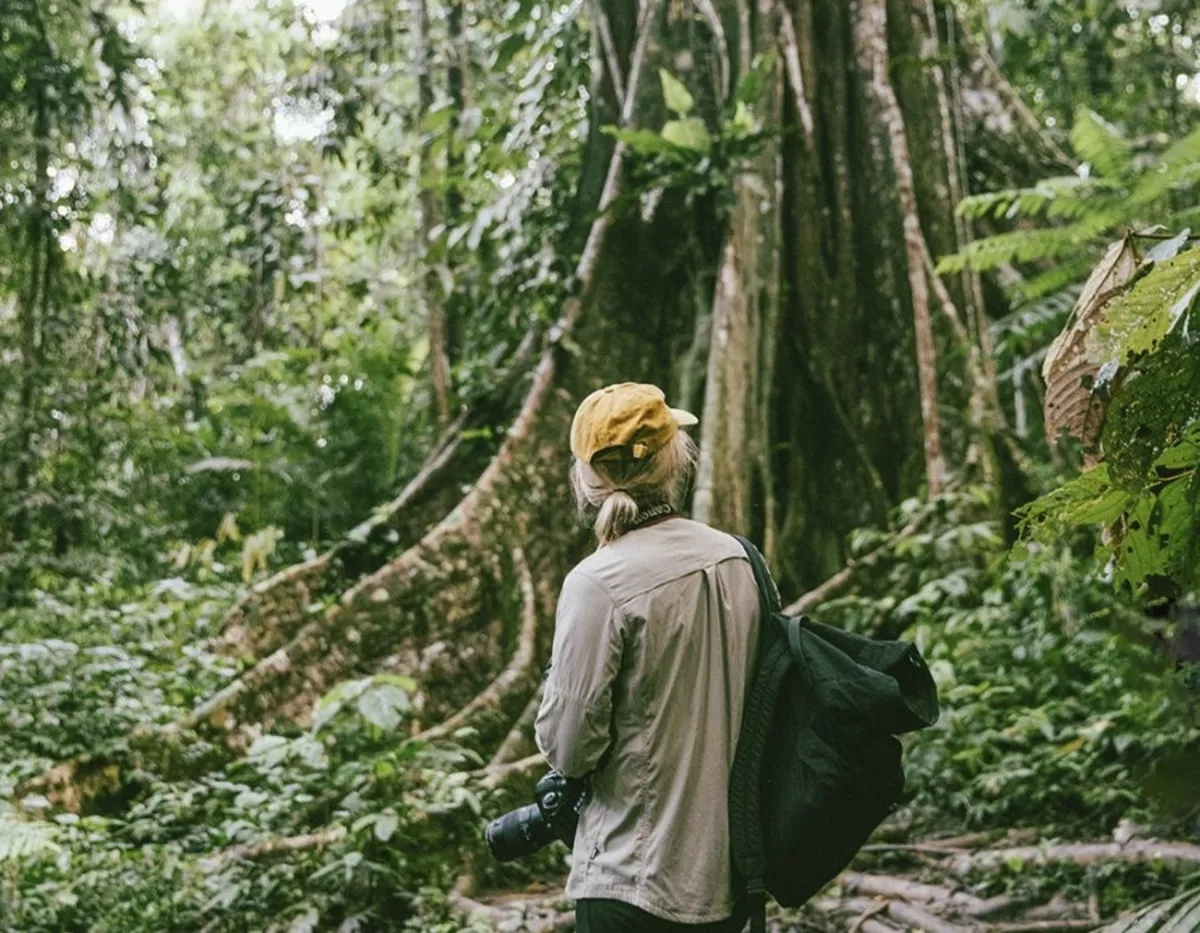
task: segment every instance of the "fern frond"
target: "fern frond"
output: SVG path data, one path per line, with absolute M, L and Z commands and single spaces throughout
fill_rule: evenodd
M 1077 302 L 1081 289 L 1081 284 L 1076 284 L 1019 305 L 1015 310 L 993 322 L 991 326 L 993 333 L 999 334 L 1011 331 L 1026 330 L 1045 321 L 1057 321 L 1060 325 Z
M 57 827 L 49 823 L 22 820 L 14 816 L 10 809 L 0 810 L 0 863 L 58 851 L 59 847 L 54 838 L 57 833 Z
M 977 219 L 989 216 L 1008 219 L 1036 217 L 1044 211 L 1048 216 L 1069 217 L 1076 216 L 1095 203 L 1094 198 L 1101 191 L 1114 189 L 1116 184 L 1100 179 L 1090 179 L 1072 175 L 1046 178 L 1030 188 L 1010 189 L 973 195 L 962 200 L 956 208 L 958 214 L 969 219 Z
M 1081 232 L 1077 224 L 1062 227 L 1011 231 L 973 241 L 958 253 L 944 257 L 938 262 L 938 273 L 952 273 L 961 271 L 968 266 L 979 271 L 988 271 L 1009 263 L 1053 259 L 1072 252 L 1087 242 L 1092 236 Z
M 1043 272 L 1017 283 L 1007 291 L 1011 302 L 1022 307 L 1047 297 L 1066 302 L 1069 308 L 1078 296 L 1078 289 L 1070 289 L 1068 287 L 1083 282 L 1099 257 L 1089 249 L 1085 255 L 1063 261 Z
M 1082 218 L 1091 213 L 1107 212 L 1122 203 L 1128 195 L 1128 185 L 1110 180 L 1098 178 L 1082 179 L 1070 189 L 1069 196 L 1060 195 L 1051 202 L 1046 211 L 1046 216 L 1051 219 L 1073 220 Z
M 1101 176 L 1112 180 L 1128 173 L 1131 167 L 1132 155 L 1130 144 L 1117 129 L 1089 108 L 1081 107 L 1077 109 L 1071 135 L 1072 146 L 1076 154 L 1094 167 Z
M 1168 148 L 1155 165 L 1144 173 L 1130 195 L 1129 204 L 1130 208 L 1139 208 L 1154 203 L 1175 188 L 1184 187 L 1200 182 L 1200 126 Z

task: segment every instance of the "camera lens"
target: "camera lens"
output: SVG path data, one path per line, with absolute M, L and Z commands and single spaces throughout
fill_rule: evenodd
M 519 808 L 497 818 L 486 826 L 485 838 L 492 856 L 499 861 L 506 862 L 531 855 L 554 840 L 555 836 L 542 817 L 539 807 L 535 804 Z

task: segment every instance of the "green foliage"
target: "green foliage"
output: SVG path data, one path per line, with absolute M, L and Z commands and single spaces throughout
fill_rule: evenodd
M 32 606 L 4 615 L 5 643 L 0 645 L 0 794 L 7 795 L 15 784 L 58 761 L 96 750 L 123 739 L 140 723 L 167 723 L 186 711 L 235 672 L 236 664 L 195 646 L 226 609 L 236 590 L 232 584 L 197 585 L 179 578 L 168 578 L 134 592 L 107 590 L 99 585 L 84 586 L 76 593 L 41 594 Z
M 388 674 L 376 674 L 371 677 L 342 683 L 320 700 L 314 712 L 313 729 L 319 731 L 352 702 L 355 710 L 364 720 L 379 729 L 393 731 L 411 706 L 409 696 L 418 686 L 409 678 Z
M 480 829 L 485 819 L 527 801 L 530 787 L 486 791 L 470 773 L 485 761 L 454 738 L 433 746 L 399 738 L 417 683 L 402 676 L 380 674 L 340 684 L 316 703 L 313 731 L 260 735 L 241 759 L 186 780 L 167 780 L 146 769 L 128 776 L 138 793 L 117 814 L 79 816 L 55 811 L 44 797 L 27 797 L 19 810 L 0 808 L 0 930 L 28 933 L 216 928 L 251 931 L 294 928 L 395 930 L 470 929 L 444 902 L 456 867 L 469 853 L 484 859 Z M 237 664 L 200 648 L 236 594 L 233 584 L 196 584 L 174 577 L 135 591 L 84 589 L 0 614 L 7 643 L 0 645 L 0 798 L 9 799 L 16 784 L 59 760 L 120 745 L 135 726 L 172 722 L 237 674 Z M 291 850 L 255 855 L 261 843 L 315 834 L 318 841 Z M 562 852 L 557 850 L 508 875 L 562 871 Z M 204 754 L 205 743 L 190 736 L 179 751 L 185 757 Z
M 1196 129 L 1156 155 L 1132 160 L 1129 142 L 1114 127 L 1086 108 L 1078 109 L 1071 141 L 1090 171 L 1077 177 L 1052 177 L 1032 187 L 971 196 L 958 205 L 958 213 L 968 218 L 998 217 L 1039 222 L 1061 221 L 1060 226 L 1024 226 L 973 241 L 960 252 L 940 259 L 937 270 L 946 274 L 970 267 L 986 272 L 1008 263 L 1033 263 L 1050 260 L 1079 264 L 1079 260 L 1097 261 L 1102 246 L 1121 228 L 1144 229 L 1156 223 L 1178 228 L 1200 182 L 1200 129 Z
M 8 804 L 0 805 L 0 863 L 30 858 L 43 857 L 62 851 L 55 841 L 57 826 L 43 821 L 32 821 L 20 819 Z
M 1187 231 L 1160 245 L 1140 277 L 1110 303 L 1089 338 L 1088 357 L 1100 370 L 1091 393 L 1103 399 L 1107 407 L 1101 443 L 1104 462 L 1022 510 L 1025 532 L 1046 541 L 1083 527 L 1099 525 L 1106 529 L 1097 547 L 1111 556 L 1114 580 L 1154 596 L 1176 594 L 1200 585 L 1200 516 L 1197 511 L 1200 483 L 1196 480 L 1200 457 L 1200 349 L 1193 337 L 1196 298 L 1200 291 L 1200 248 L 1185 249 Z
M 996 326 L 998 353 L 1008 366 L 1019 427 L 1025 420 L 1024 384 L 1065 311 L 1074 305 L 1077 287 L 1099 257 L 1104 240 L 1120 229 L 1134 230 L 1134 244 L 1147 247 L 1135 280 L 1106 302 L 1086 338 L 1087 388 L 1103 425 L 1099 444 L 1106 462 L 1021 510 L 1024 531 L 1045 541 L 1097 524 L 1106 527 L 1098 547 L 1119 583 L 1156 595 L 1177 594 L 1200 583 L 1197 567 L 1195 461 L 1187 437 L 1200 415 L 1197 395 L 1200 360 L 1194 338 L 1193 308 L 1200 290 L 1200 249 L 1190 248 L 1190 229 L 1186 222 L 1200 183 L 1200 128 L 1152 154 L 1140 151 L 1115 127 L 1084 106 L 1076 113 L 1071 143 L 1086 165 L 1077 177 L 1047 179 L 1029 188 L 976 195 L 961 202 L 958 213 L 971 219 L 1004 218 L 1016 227 L 977 240 L 938 264 L 943 273 L 971 267 L 985 271 L 1013 263 L 1035 271 L 1010 290 L 1014 311 Z
M 645 208 L 647 201 L 656 199 L 668 190 L 681 192 L 688 202 L 699 199 L 714 198 L 720 212 L 729 210 L 733 203 L 733 182 L 760 151 L 769 132 L 754 115 L 753 108 L 774 65 L 773 55 L 758 56 L 740 83 L 732 103 L 715 121 L 690 115 L 695 107 L 694 97 L 678 79 L 662 68 L 659 72 L 665 108 L 675 116 L 665 121 L 660 131 L 606 127 L 604 131 L 628 146 L 636 156 L 632 182 L 619 196 L 617 209 Z M 710 128 L 713 121 L 718 125 L 715 132 Z
M 1200 289 L 1200 249 L 1186 249 L 1178 255 L 1154 264 L 1153 268 L 1129 289 L 1110 303 L 1096 332 L 1096 346 L 1092 353 L 1094 359 L 1105 362 L 1112 361 L 1119 366 L 1126 366 L 1139 358 L 1155 352 L 1164 339 L 1180 322 L 1184 314 L 1190 310 Z M 1191 231 L 1184 229 L 1184 238 Z
M 908 745 L 905 764 L 912 798 L 907 805 L 921 832 L 1036 826 L 1043 835 L 1061 834 L 1070 838 L 1104 838 L 1122 818 L 1177 820 L 1176 801 L 1154 796 L 1151 781 L 1160 763 L 1178 754 L 1200 759 L 1200 699 L 1140 632 L 1145 622 L 1089 565 L 1062 549 L 1031 545 L 1022 554 L 1006 555 L 994 527 L 985 520 L 988 500 L 977 491 L 967 490 L 950 495 L 930 527 L 897 542 L 884 565 L 873 571 L 859 594 L 825 602 L 817 617 L 851 628 L 912 638 L 922 651 L 939 686 L 943 714 L 935 728 L 916 734 Z M 864 536 L 855 546 L 872 547 L 874 536 Z
M 1130 171 L 1132 164 L 1132 148 L 1117 128 L 1089 108 L 1081 107 L 1076 113 L 1076 117 L 1071 133 L 1072 148 L 1079 157 L 1096 168 L 1102 178 L 1118 179 Z
M 1051 134 L 1068 126 L 1081 102 L 1124 127 L 1132 138 L 1184 132 L 1194 123 L 1197 111 L 1194 81 L 1188 80 L 1195 70 L 1194 38 L 1200 30 L 1200 10 L 1189 0 L 1159 0 L 1153 3 L 1113 3 L 1106 0 L 969 0 L 954 7 L 955 13 L 967 20 L 963 28 L 977 36 L 987 35 L 990 50 L 1020 95 Z

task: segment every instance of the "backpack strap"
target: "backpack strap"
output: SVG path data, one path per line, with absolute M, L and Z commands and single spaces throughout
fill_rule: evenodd
M 739 535 L 733 535 L 743 548 L 750 563 L 759 592 L 761 617 L 763 622 L 781 611 L 781 602 L 777 588 L 771 576 L 764 557 L 755 545 L 746 538 Z
M 735 867 L 745 887 L 752 933 L 766 933 L 766 849 L 762 823 L 760 788 L 762 784 L 763 761 L 774 710 L 784 677 L 793 661 L 786 638 L 771 637 L 773 633 L 769 627 L 760 635 L 766 647 L 760 656 L 758 670 L 748 688 L 740 735 L 731 772 L 729 801 L 731 842 Z M 780 611 L 780 598 L 761 554 L 751 542 L 741 536 L 735 536 L 745 550 L 753 571 L 760 597 L 760 625 L 770 626 Z

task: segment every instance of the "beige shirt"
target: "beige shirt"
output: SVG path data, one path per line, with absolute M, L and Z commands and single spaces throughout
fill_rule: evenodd
M 594 771 L 591 797 L 581 814 L 566 894 L 573 898 L 614 898 L 675 922 L 704 923 L 728 918 L 734 908 L 727 800 L 729 776 L 740 729 L 746 681 L 753 664 L 758 632 L 758 596 L 748 560 L 735 538 L 691 520 L 675 517 L 630 532 L 587 558 L 568 575 L 559 598 L 552 659 L 536 724 L 537 743 L 551 764 L 573 778 Z

